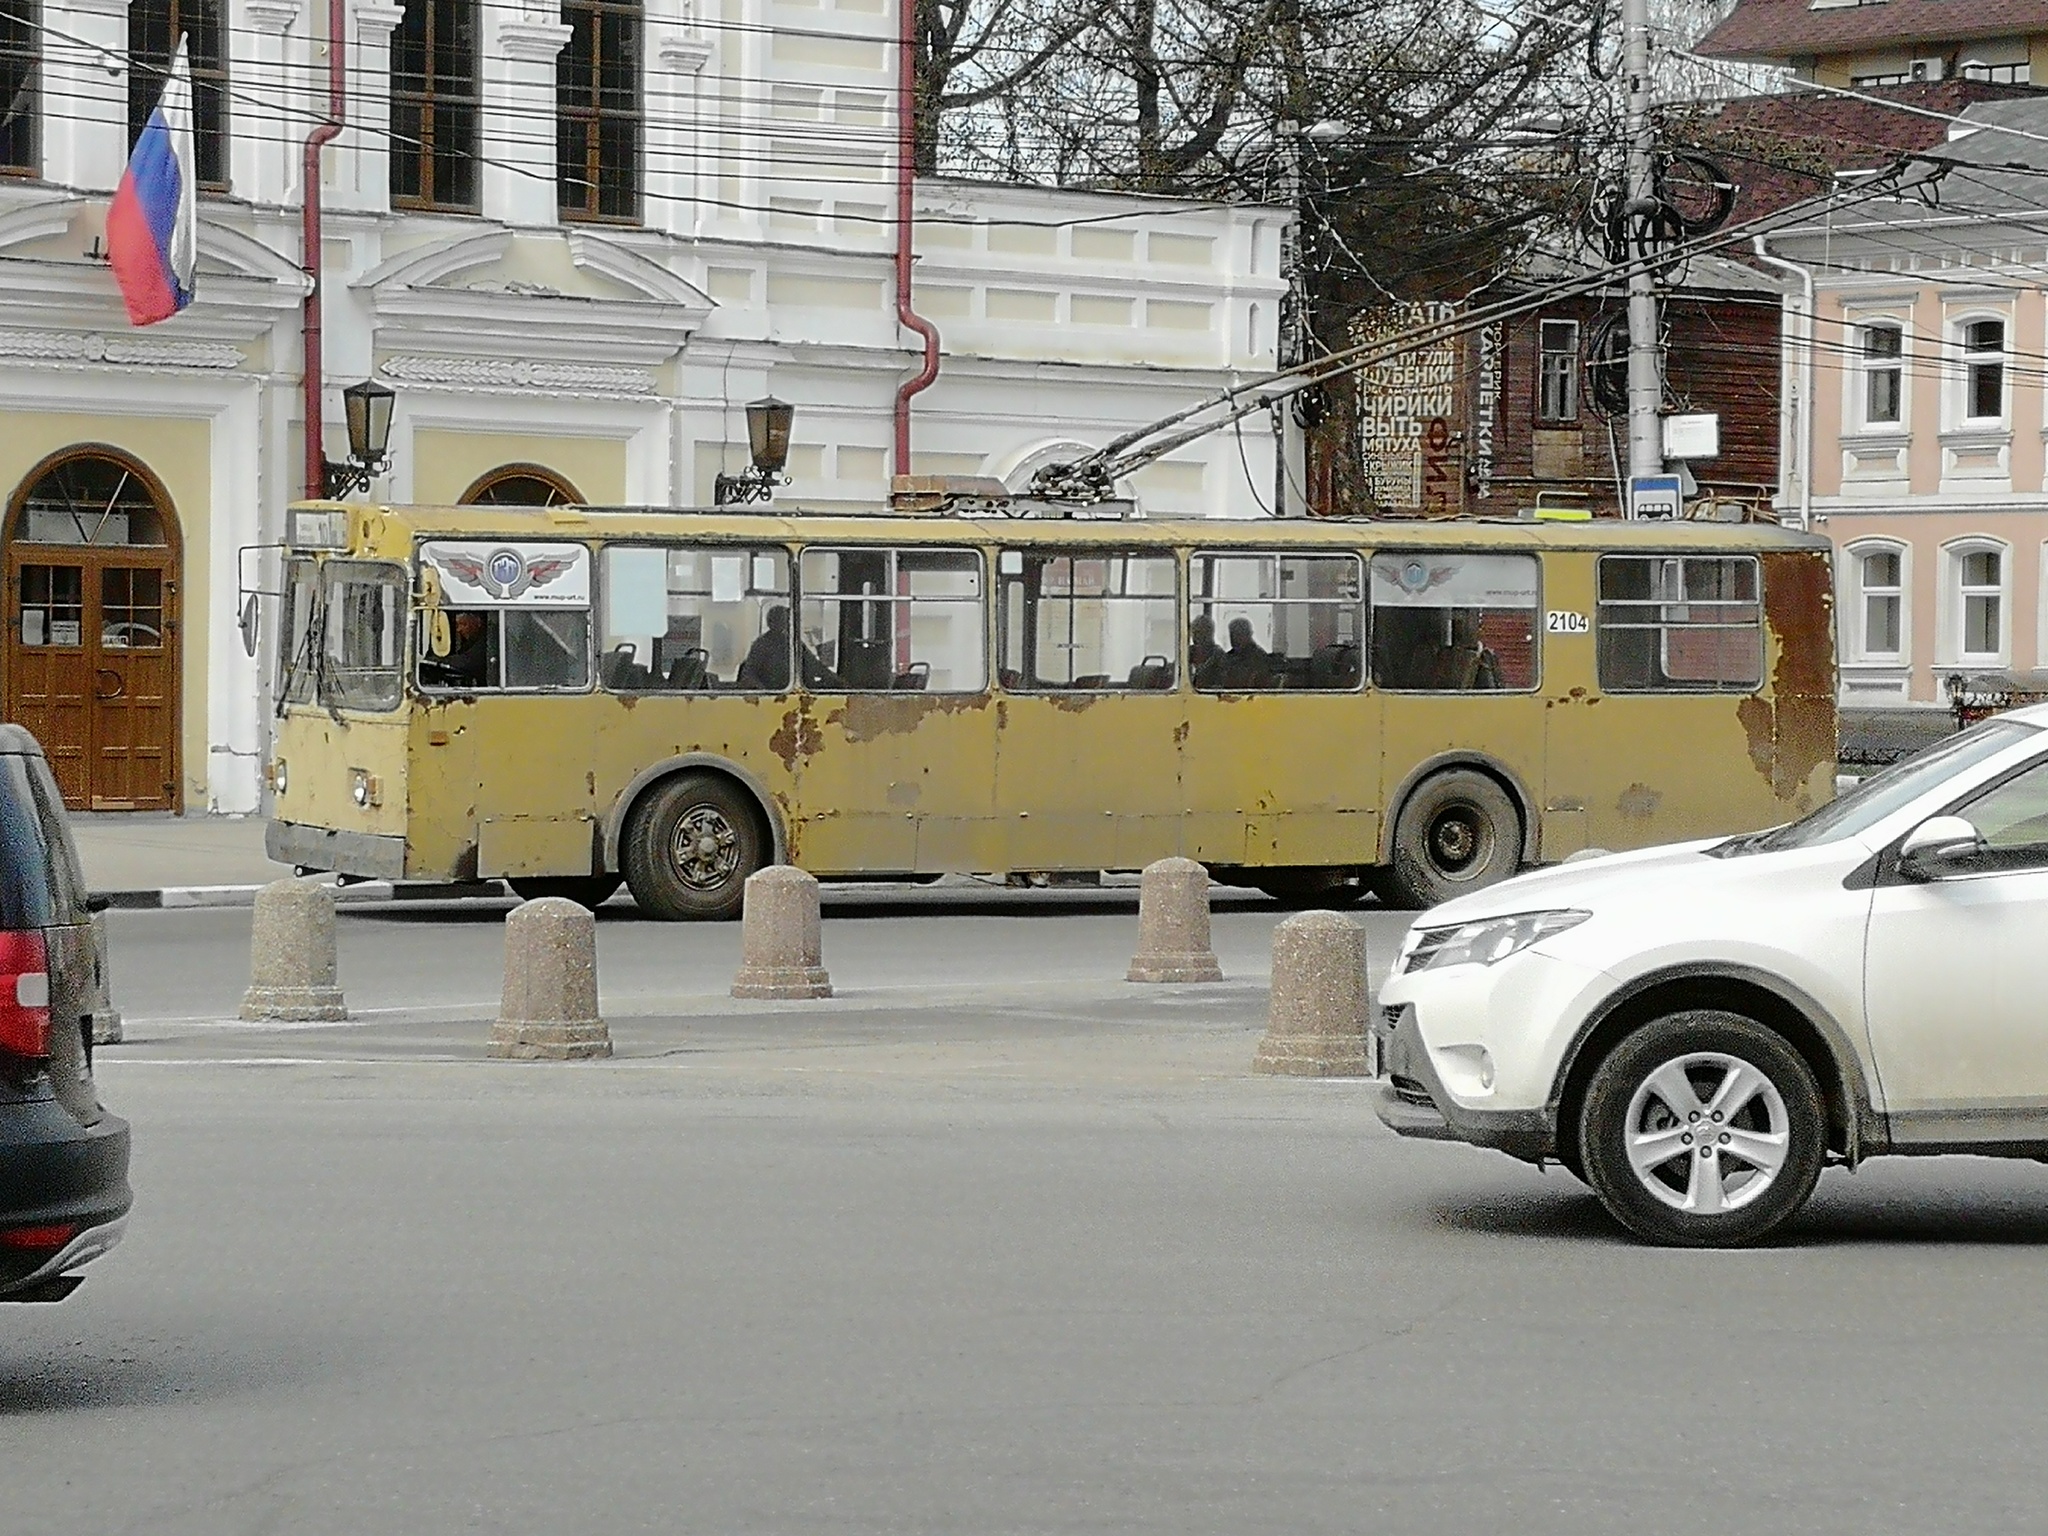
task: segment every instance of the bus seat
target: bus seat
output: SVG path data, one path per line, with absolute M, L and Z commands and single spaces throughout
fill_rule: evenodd
M 1071 687 L 1078 689 L 1102 689 L 1107 687 L 1109 683 L 1109 674 L 1089 674 L 1077 677 L 1072 682 Z
M 926 691 L 929 683 L 930 666 L 928 662 L 919 661 L 913 663 L 906 669 L 895 674 L 893 685 L 893 690 L 904 691 Z
M 708 663 L 708 651 L 700 647 L 694 647 L 684 651 L 669 667 L 664 684 L 668 689 L 681 691 L 700 690 L 707 686 Z
M 1174 685 L 1174 666 L 1166 657 L 1154 655 L 1144 657 L 1138 665 L 1131 669 L 1126 684 L 1133 689 L 1153 690 L 1170 690 Z
M 1345 642 L 1337 642 L 1318 648 L 1311 657 L 1307 687 L 1320 690 L 1348 690 L 1356 687 L 1360 679 L 1361 652 L 1357 645 Z
M 845 653 L 842 664 L 836 669 L 847 686 L 859 690 L 874 690 L 890 688 L 894 675 L 890 662 L 891 642 L 887 639 L 847 641 L 843 648 Z
M 629 642 L 623 642 L 607 653 L 601 665 L 601 679 L 605 687 L 615 690 L 645 689 L 651 680 L 650 669 L 636 661 L 636 648 Z

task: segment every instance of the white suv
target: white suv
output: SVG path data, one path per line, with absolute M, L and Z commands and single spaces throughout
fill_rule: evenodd
M 1796 1213 L 1828 1163 L 1850 1166 L 1873 1155 L 1966 1152 L 2048 1159 L 2048 705 L 1999 716 L 1877 776 L 1803 820 L 1763 833 L 1594 858 L 1525 875 L 1431 910 L 1415 926 L 1379 999 L 1380 1118 L 1402 1135 L 1472 1142 L 1536 1162 L 1555 1159 L 1590 1184 L 1616 1218 L 1642 1237 L 1678 1245 L 1721 1245 L 1757 1240 Z

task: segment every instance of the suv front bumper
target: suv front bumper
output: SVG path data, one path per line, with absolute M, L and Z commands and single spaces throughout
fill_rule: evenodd
M 1533 1163 L 1556 1158 L 1556 1114 L 1553 1107 L 1528 1110 L 1486 1110 L 1461 1107 L 1444 1088 L 1420 1037 L 1413 1003 L 1380 1007 L 1375 1029 L 1384 1078 L 1376 1087 L 1376 1110 L 1382 1122 L 1399 1135 L 1423 1139 L 1459 1141 L 1499 1150 Z

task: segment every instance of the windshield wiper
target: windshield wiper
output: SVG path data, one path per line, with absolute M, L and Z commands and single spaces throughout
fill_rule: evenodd
M 1708 856 L 1719 858 L 1735 857 L 1767 850 L 1770 839 L 1783 828 L 1773 827 L 1731 838 L 1701 851 Z

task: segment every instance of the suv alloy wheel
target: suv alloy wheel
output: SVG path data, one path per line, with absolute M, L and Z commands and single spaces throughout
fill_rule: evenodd
M 1794 1215 L 1808 1200 L 1826 1159 L 1826 1122 L 1821 1096 L 1806 1061 L 1778 1034 L 1746 1016 L 1715 1010 L 1693 1010 L 1658 1018 L 1629 1035 L 1600 1062 L 1588 1087 L 1579 1129 L 1579 1154 L 1588 1179 L 1611 1215 L 1642 1238 L 1673 1246 L 1729 1246 L 1760 1240 Z

